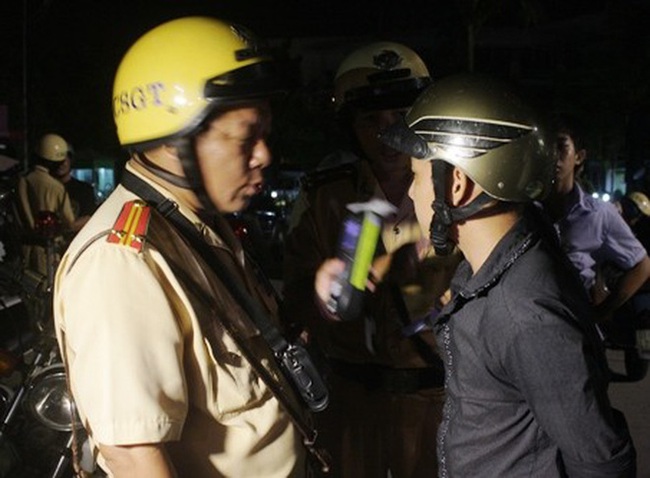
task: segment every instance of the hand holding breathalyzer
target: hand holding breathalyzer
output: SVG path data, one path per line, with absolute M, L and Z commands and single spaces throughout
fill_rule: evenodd
M 337 257 L 343 264 L 342 269 L 331 282 L 329 290 L 329 297 L 324 300 L 328 312 L 337 316 L 344 320 L 352 320 L 357 318 L 361 313 L 363 305 L 363 298 L 370 269 L 382 228 L 383 219 L 394 212 L 395 208 L 386 201 L 374 199 L 364 203 L 355 203 L 347 205 L 348 213 L 344 221 L 339 241 Z
M 325 305 L 330 298 L 330 290 L 332 285 L 343 272 L 345 268 L 345 263 L 341 260 L 337 258 L 332 258 L 323 262 L 316 273 L 315 280 L 315 292 L 320 303 L 323 315 L 324 315 L 333 320 L 340 320 L 339 316 L 335 316 L 328 312 Z

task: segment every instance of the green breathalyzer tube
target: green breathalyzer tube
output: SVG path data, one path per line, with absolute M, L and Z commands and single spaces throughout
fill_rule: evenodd
M 363 308 L 363 301 L 369 272 L 375 254 L 383 223 L 383 219 L 394 212 L 394 207 L 388 202 L 375 199 L 365 203 L 356 203 L 348 205 L 348 213 L 344 221 L 339 239 L 337 256 L 345 262 L 345 268 L 343 272 L 332 285 L 327 306 L 328 310 L 344 320 L 354 320 L 360 316 Z

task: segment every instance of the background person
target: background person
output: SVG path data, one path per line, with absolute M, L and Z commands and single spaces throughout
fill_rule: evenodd
M 115 77 L 113 107 L 120 144 L 132 152 L 121 181 L 72 243 L 58 269 L 54 296 L 56 328 L 73 395 L 82 420 L 99 453 L 99 464 L 114 477 L 289 477 L 306 475 L 304 442 L 288 411 L 303 413 L 260 331 L 247 314 L 244 299 L 234 297 L 216 271 L 227 272 L 258 308 L 275 319 L 278 305 L 251 265 L 223 215 L 244 209 L 263 184 L 263 171 L 272 161 L 266 141 L 271 126 L 270 97 L 279 90 L 268 52 L 242 27 L 206 17 L 187 17 L 166 22 L 140 37 L 123 57 Z M 132 108 L 131 93 L 146 91 L 141 108 Z
M 648 356 L 648 351 L 637 341 L 637 330 L 647 328 L 648 320 L 650 316 L 650 284 L 647 280 L 620 308 L 615 311 L 614 317 L 610 323 L 602 325 L 607 335 L 607 339 L 612 346 L 624 347 L 625 375 L 615 373 L 614 379 L 620 381 L 637 381 L 643 379 L 647 373 L 649 364 L 642 356 Z M 636 237 L 647 251 L 650 246 L 650 201 L 645 193 L 638 191 L 631 191 L 620 198 L 617 203 L 620 208 L 619 212 Z M 619 277 L 621 272 L 613 268 L 606 268 L 604 273 L 609 273 L 615 278 Z
M 23 261 L 26 268 L 44 275 L 48 274 L 47 256 L 45 245 L 45 240 L 37 229 L 39 222 L 39 216 L 43 213 L 53 213 L 61 225 L 60 231 L 55 231 L 62 233 L 68 231 L 75 232 L 80 229 L 84 221 L 78 221 L 74 214 L 69 197 L 63 185 L 53 177 L 51 173 L 60 167 L 61 163 L 66 160 L 68 148 L 66 141 L 60 136 L 49 132 L 41 137 L 34 155 L 34 164 L 32 170 L 27 174 L 19 179 L 16 187 L 17 195 L 17 216 L 22 228 L 27 243 L 23 248 Z
M 59 167 L 54 170 L 53 175 L 64 184 L 66 190 L 70 198 L 75 217 L 79 218 L 89 218 L 96 209 L 96 204 L 94 188 L 92 184 L 79 180 L 72 175 L 72 168 L 75 154 L 72 146 L 68 143 L 68 152 L 65 159 L 61 163 Z
M 621 208 L 620 212 L 624 220 L 630 227 L 632 231 L 647 251 L 650 250 L 650 200 L 644 192 L 636 191 L 631 191 L 619 199 L 619 204 Z
M 559 235 L 560 243 L 579 274 L 594 304 L 594 320 L 601 322 L 611 319 L 613 313 L 635 294 L 650 277 L 650 259 L 647 252 L 613 205 L 586 194 L 578 182 L 579 171 L 583 170 L 587 155 L 586 138 L 582 124 L 577 118 L 566 115 L 556 117 L 554 125 L 556 170 L 554 189 L 544 203 L 544 208 L 551 218 Z M 606 281 L 602 273 L 605 266 L 618 270 L 616 281 Z
M 332 155 L 319 165 L 319 171 L 308 176 L 304 187 L 294 206 L 290 227 L 285 243 L 284 293 L 285 315 L 323 357 L 331 392 L 331 406 L 316 418 L 322 438 L 333 457 L 333 476 L 361 478 L 391 475 L 396 478 L 431 476 L 437 467 L 434 443 L 444 401 L 442 364 L 431 330 L 405 337 L 403 328 L 432 312 L 445 291 L 458 257 L 420 259 L 416 244 L 429 246 L 420 233 L 407 192 L 412 177 L 409 158 L 378 140 L 379 133 L 401 118 L 414 99 L 431 81 L 428 70 L 419 56 L 407 46 L 391 42 L 379 42 L 363 46 L 352 52 L 342 61 L 334 80 L 335 105 L 342 130 L 349 140 L 347 152 Z M 375 262 L 375 278 L 384 280 L 367 296 L 362 316 L 356 320 L 334 323 L 323 318 L 314 301 L 313 278 L 318 267 L 325 259 L 335 256 L 347 203 L 368 201 L 372 198 L 387 200 L 398 212 L 384 226 L 378 248 L 381 259 Z M 332 158 L 349 158 L 342 163 Z

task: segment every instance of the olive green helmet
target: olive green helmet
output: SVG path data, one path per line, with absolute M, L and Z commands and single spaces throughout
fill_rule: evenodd
M 504 202 L 516 203 L 542 199 L 551 189 L 555 165 L 551 151 L 551 144 L 531 109 L 504 86 L 492 79 L 469 75 L 460 75 L 441 80 L 428 88 L 418 97 L 402 123 L 397 123 L 382 135 L 383 140 L 395 149 L 418 159 L 431 161 L 435 199 L 433 204 L 434 214 L 430 232 L 432 243 L 438 255 L 449 254 L 453 248 L 449 234 L 449 227 L 480 212 L 499 211 Z M 457 167 L 485 191 L 468 204 L 453 208 L 446 199 L 445 169 L 448 165 Z
M 462 170 L 490 196 L 501 201 L 522 202 L 541 199 L 550 191 L 553 179 L 554 167 L 551 145 L 540 122 L 531 109 L 503 85 L 495 80 L 473 75 L 459 75 L 442 80 L 427 88 L 417 99 L 405 117 L 406 127 L 396 128 L 385 136 L 386 142 L 418 159 L 433 160 L 442 160 Z

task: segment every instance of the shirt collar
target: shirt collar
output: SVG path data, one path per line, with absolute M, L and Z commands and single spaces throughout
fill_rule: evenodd
M 496 284 L 504 272 L 512 266 L 520 256 L 528 250 L 535 241 L 536 235 L 530 225 L 530 219 L 525 213 L 506 234 L 492 251 L 485 262 L 474 276 L 468 262 L 464 261 L 454 281 L 454 287 L 460 297 L 467 301 Z
M 569 213 L 576 209 L 585 209 L 588 207 L 587 200 L 587 196 L 577 182 L 575 183 L 573 188 L 567 196 L 567 206 L 566 210 Z

